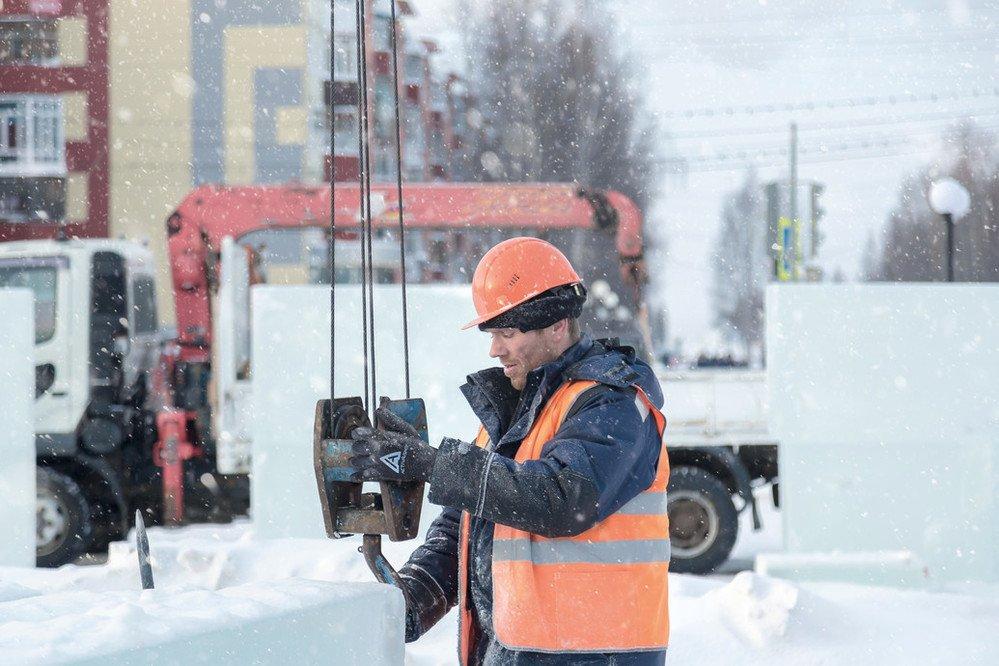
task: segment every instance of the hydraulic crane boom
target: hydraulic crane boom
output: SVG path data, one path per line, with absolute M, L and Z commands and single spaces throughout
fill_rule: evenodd
M 257 186 L 235 187 L 203 186 L 192 191 L 167 220 L 169 260 L 171 264 L 181 362 L 205 363 L 210 359 L 211 341 L 210 289 L 217 279 L 215 265 L 222 239 L 227 235 L 237 239 L 252 231 L 275 228 L 329 227 L 329 187 L 279 186 Z M 641 215 L 634 203 L 620 193 L 583 190 L 568 184 L 413 184 L 403 186 L 406 229 L 487 228 L 528 230 L 552 230 L 572 228 L 598 228 L 614 234 L 624 282 L 639 292 L 645 279 Z M 359 226 L 359 187 L 355 184 L 336 184 L 336 226 L 340 230 Z M 372 185 L 372 195 L 378 199 L 373 224 L 377 229 L 398 227 L 398 198 L 394 184 Z

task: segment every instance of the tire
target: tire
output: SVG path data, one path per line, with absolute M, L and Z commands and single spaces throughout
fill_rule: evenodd
M 93 528 L 90 505 L 77 482 L 68 476 L 48 468 L 38 467 L 36 471 L 37 497 L 36 514 L 36 564 L 40 567 L 56 567 L 73 561 L 87 552 L 93 537 Z
M 700 468 L 687 466 L 682 466 L 672 469 L 668 489 L 668 508 L 670 527 L 671 551 L 670 572 L 704 574 L 712 572 L 727 559 L 735 543 L 738 531 L 738 516 L 731 494 L 725 484 L 716 476 Z
M 124 539 L 127 535 L 127 529 L 123 534 L 120 529 L 120 521 L 117 506 L 109 507 L 105 498 L 99 501 L 91 501 L 91 523 L 93 527 L 91 542 L 88 547 L 88 553 L 95 554 L 106 554 L 111 542 Z

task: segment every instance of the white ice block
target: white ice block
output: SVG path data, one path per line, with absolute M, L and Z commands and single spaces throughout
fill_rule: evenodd
M 838 553 L 910 552 L 925 565 L 925 581 L 999 580 L 999 285 L 880 285 L 772 285 L 767 294 L 768 385 L 770 390 L 771 427 L 780 444 L 780 478 L 785 547 L 791 553 Z M 856 582 L 869 582 L 865 573 Z
M 404 601 L 398 589 L 374 583 L 334 583 L 296 579 L 252 583 L 217 591 L 70 591 L 20 599 L 3 604 L 0 620 L 0 650 L 6 663 L 99 665 L 214 664 L 353 664 L 396 665 L 404 662 Z
M 845 553 L 840 552 L 822 553 L 767 553 L 756 556 L 754 568 L 756 573 L 767 576 L 791 579 L 831 582 L 863 583 L 883 587 L 925 588 L 929 583 L 927 566 L 909 551 L 885 552 L 871 551 Z
M 317 400 L 330 397 L 329 288 L 315 287 L 260 286 L 252 288 L 253 440 L 252 513 L 258 536 L 324 538 L 325 534 L 313 470 L 312 451 L 314 410 Z M 460 331 L 460 327 L 473 317 L 474 310 L 468 286 L 414 286 L 408 288 L 412 395 L 426 400 L 431 443 L 436 445 L 444 435 L 470 440 L 476 434 L 477 422 L 459 389 L 471 372 L 497 364 L 488 357 L 489 338 L 478 330 Z M 386 285 L 375 287 L 377 394 L 395 398 L 405 398 L 402 345 L 402 318 L 399 287 Z M 360 290 L 355 286 L 336 288 L 336 397 L 359 396 L 363 393 L 363 359 Z
M 35 566 L 35 493 L 35 450 L 33 417 L 34 393 L 34 320 L 32 291 L 25 289 L 0 289 L 0 381 L 3 387 L 3 396 L 0 401 L 0 512 L 0 566 Z

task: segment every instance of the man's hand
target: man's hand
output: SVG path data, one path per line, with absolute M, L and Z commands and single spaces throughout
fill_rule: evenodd
M 437 453 L 436 449 L 423 441 L 412 426 L 386 408 L 380 406 L 376 411 L 376 421 L 383 425 L 384 431 L 362 426 L 353 430 L 351 435 L 353 440 L 351 466 L 355 469 L 354 480 L 377 481 L 428 481 Z

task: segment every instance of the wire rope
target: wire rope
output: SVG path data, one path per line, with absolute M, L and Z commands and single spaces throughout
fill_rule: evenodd
M 396 1 L 391 0 L 391 37 L 396 143 L 396 164 L 400 259 L 404 369 L 405 392 L 406 398 L 410 399 L 410 368 L 408 322 L 407 283 L 403 195 L 402 188 L 402 145 L 400 111 L 398 55 Z

